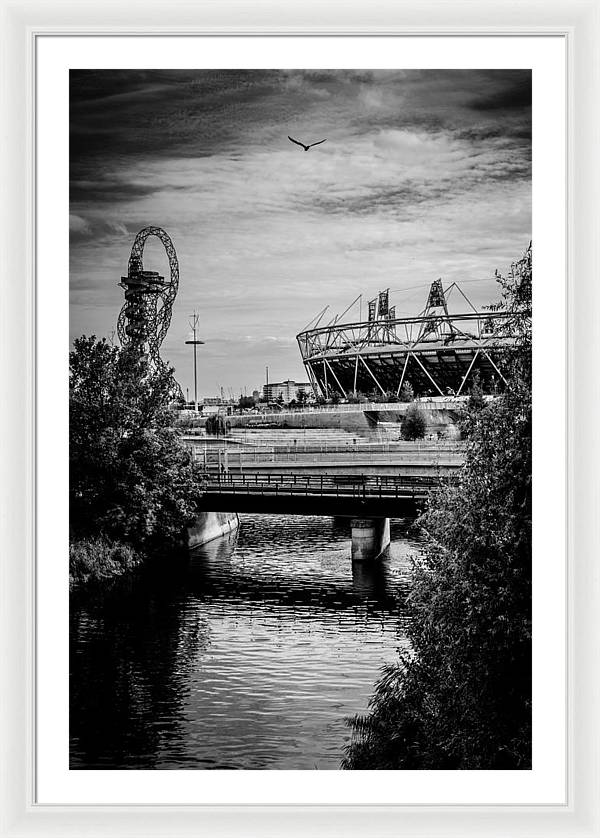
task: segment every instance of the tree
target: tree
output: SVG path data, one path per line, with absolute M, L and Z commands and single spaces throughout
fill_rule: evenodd
M 399 397 L 400 402 L 409 403 L 414 400 L 414 391 L 412 386 L 409 381 L 405 381 L 402 386 L 400 390 Z
M 418 408 L 415 404 L 411 404 L 408 409 L 401 423 L 401 435 L 404 440 L 412 440 L 421 439 L 425 436 L 426 428 L 426 422 L 422 412 Z
M 199 473 L 193 462 L 191 451 L 182 444 L 177 433 L 170 427 L 171 417 L 168 408 L 174 389 L 173 370 L 169 368 L 154 370 L 132 349 L 120 349 L 94 337 L 83 336 L 75 341 L 70 357 L 70 385 L 69 389 L 70 427 L 69 463 L 70 469 L 70 531 L 73 540 L 101 537 L 130 544 L 134 549 L 147 552 L 167 543 L 181 542 L 185 529 L 195 518 L 197 500 L 203 489 Z
M 480 375 L 478 369 L 474 374 L 472 384 L 469 391 L 468 408 L 471 412 L 476 412 L 485 407 L 486 403 L 480 381 Z
M 467 446 L 466 463 L 456 486 L 443 486 L 432 496 L 421 522 L 428 537 L 424 554 L 415 564 L 409 601 L 411 617 L 407 632 L 412 650 L 397 663 L 387 666 L 375 690 L 368 715 L 352 719 L 353 737 L 343 766 L 350 769 L 527 769 L 531 764 L 531 247 L 522 259 L 513 265 L 507 278 L 498 276 L 511 331 L 517 341 L 505 364 L 509 387 L 501 396 L 478 411 Z
M 238 405 L 240 409 L 251 409 L 255 407 L 255 402 L 253 396 L 240 396 L 239 400 Z
M 207 417 L 205 424 L 206 434 L 214 436 L 226 436 L 228 424 L 222 414 L 214 413 Z
M 479 411 L 486 407 L 486 401 L 480 383 L 480 377 L 478 369 L 474 374 L 472 384 L 470 388 L 469 395 L 466 405 L 461 413 L 458 425 L 462 439 L 467 439 L 471 434 L 476 423 Z

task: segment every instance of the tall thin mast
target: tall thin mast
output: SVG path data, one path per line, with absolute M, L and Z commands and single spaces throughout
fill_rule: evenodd
M 193 345 L 193 359 L 194 381 L 194 399 L 195 411 L 198 412 L 197 376 L 197 345 L 204 345 L 204 341 L 198 340 L 197 337 L 197 329 L 199 318 L 195 310 L 189 322 L 193 335 L 193 339 L 186 341 L 186 345 Z

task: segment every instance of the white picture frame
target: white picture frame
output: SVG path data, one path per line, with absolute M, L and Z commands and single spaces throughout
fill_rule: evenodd
M 157 2 L 121 4 L 0 0 L 2 167 L 1 282 L 2 296 L 0 337 L 4 402 L 0 416 L 1 462 L 1 620 L 2 665 L 0 835 L 189 835 L 201 832 L 220 835 L 357 835 L 600 836 L 600 731 L 596 704 L 600 689 L 598 650 L 600 601 L 599 576 L 594 564 L 600 545 L 596 514 L 598 495 L 594 477 L 599 462 L 595 426 L 600 397 L 593 373 L 599 350 L 598 238 L 600 175 L 598 155 L 600 84 L 600 5 L 597 0 L 532 2 L 403 2 L 321 4 L 314 2 L 218 2 L 197 5 Z M 473 806 L 172 806 L 157 801 L 154 805 L 49 805 L 36 802 L 34 746 L 36 707 L 35 655 L 36 641 L 36 467 L 35 158 L 35 55 L 37 38 L 48 35 L 349 35 L 360 37 L 366 35 L 553 35 L 564 38 L 567 48 L 568 164 L 567 300 L 567 422 L 568 618 L 568 785 L 566 801 L 562 805 Z

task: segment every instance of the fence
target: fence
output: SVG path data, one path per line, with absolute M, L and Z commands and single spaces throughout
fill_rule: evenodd
M 435 450 L 435 457 L 420 457 L 418 451 L 389 450 L 385 447 L 378 450 L 355 450 L 350 457 L 348 450 L 334 450 L 324 448 L 314 450 L 292 450 L 276 451 L 272 449 L 247 451 L 235 450 L 194 449 L 194 459 L 208 468 L 250 468 L 254 465 L 285 463 L 293 463 L 318 466 L 322 463 L 353 466 L 368 465 L 396 465 L 455 467 L 460 467 L 464 461 L 460 449 Z
M 302 475 L 281 473 L 264 475 L 219 474 L 210 478 L 206 488 L 207 493 L 227 494 L 278 495 L 333 495 L 337 497 L 383 498 L 424 497 L 431 488 L 441 484 L 442 478 L 438 477 L 412 476 L 382 476 L 372 477 L 362 476 Z
M 256 418 L 257 422 L 287 416 L 296 416 L 300 414 L 347 412 L 382 411 L 395 411 L 407 409 L 411 403 L 397 402 L 361 402 L 352 404 L 342 403 L 335 405 L 314 405 L 295 410 L 285 410 L 251 414 L 241 414 L 242 417 L 247 419 Z M 446 409 L 453 405 L 458 406 L 464 403 L 468 397 L 442 396 L 415 400 L 414 404 L 423 409 Z

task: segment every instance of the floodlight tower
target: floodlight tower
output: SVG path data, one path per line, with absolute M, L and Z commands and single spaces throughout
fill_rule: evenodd
M 189 322 L 193 335 L 193 339 L 185 341 L 186 345 L 193 345 L 194 349 L 193 354 L 194 362 L 193 366 L 194 372 L 194 397 L 195 411 L 198 412 L 197 378 L 197 345 L 202 345 L 206 342 L 197 339 L 197 327 L 199 318 L 195 310 Z
M 426 318 L 421 326 L 417 340 L 425 339 L 429 334 L 435 333 L 436 338 L 444 338 L 448 340 L 452 339 L 455 335 L 455 329 L 449 316 L 447 304 L 446 293 L 443 287 L 441 277 L 431 284 L 425 309 L 421 312 L 420 316 Z

